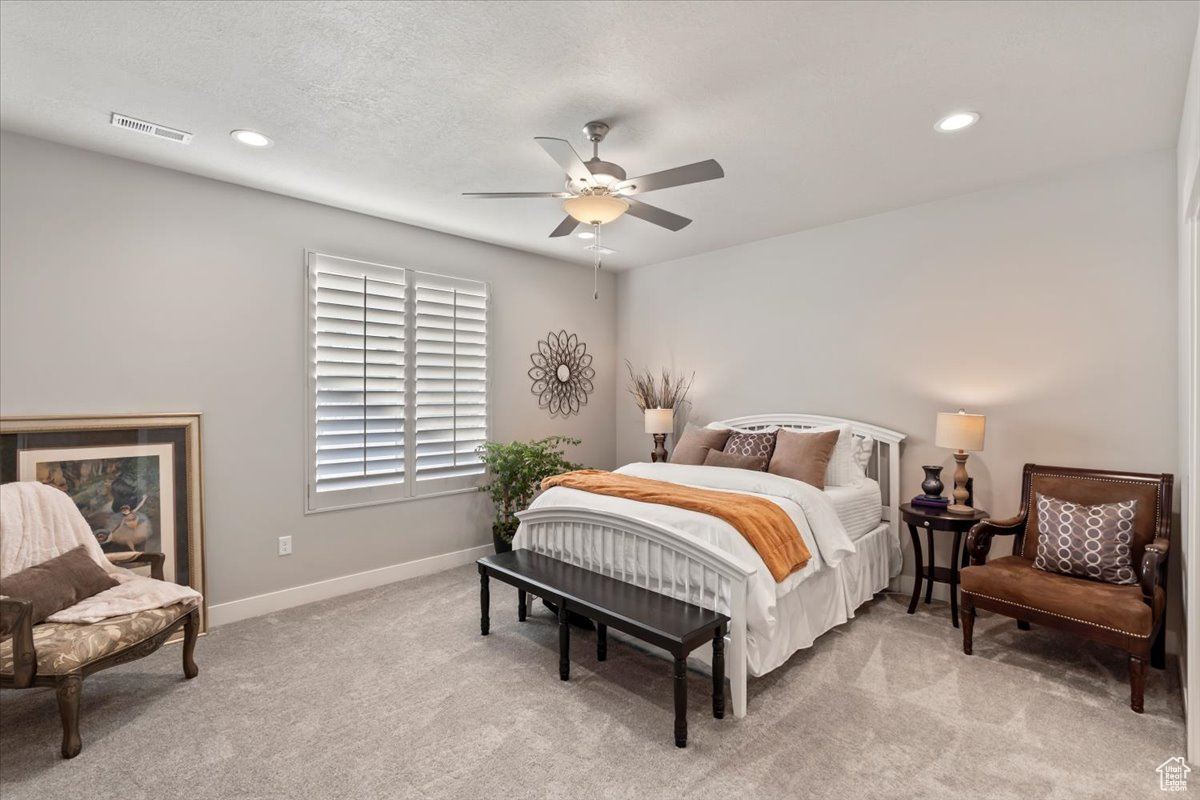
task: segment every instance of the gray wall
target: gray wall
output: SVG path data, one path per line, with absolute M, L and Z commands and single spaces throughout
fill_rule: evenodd
M 481 495 L 464 495 L 304 516 L 303 257 L 304 248 L 488 280 L 493 285 L 493 436 L 502 440 L 565 433 L 585 439 L 575 458 L 602 467 L 645 458 L 651 444 L 615 370 L 622 362 L 696 370 L 693 418 L 698 421 L 771 410 L 823 412 L 877 423 L 906 432 L 902 493 L 916 494 L 924 462 L 953 466 L 948 453 L 931 446 L 935 412 L 963 407 L 989 415 L 987 450 L 970 458 L 980 504 L 998 514 L 1015 512 L 1024 461 L 1173 472 L 1177 465 L 1176 171 L 1173 153 L 1151 153 L 1055 176 L 741 246 L 603 278 L 600 303 L 592 302 L 587 269 L 387 221 L 5 133 L 0 140 L 0 412 L 11 414 L 196 410 L 204 413 L 209 595 L 214 604 L 487 543 L 487 504 Z M 597 357 L 598 389 L 578 419 L 552 420 L 535 406 L 525 373 L 535 339 L 560 326 L 580 332 Z M 276 537 L 293 534 L 295 555 L 277 557 Z
M 5 414 L 202 411 L 209 602 L 215 604 L 488 543 L 491 529 L 485 496 L 468 494 L 304 516 L 305 461 L 304 249 L 484 280 L 492 283 L 493 439 L 514 439 L 566 433 L 585 440 L 574 456 L 593 466 L 613 465 L 615 292 L 612 276 L 603 276 L 600 302 L 593 302 L 591 271 L 562 262 L 289 198 L 6 133 L 0 139 L 0 410 Z M 537 407 L 526 373 L 536 340 L 559 328 L 577 331 L 596 357 L 597 390 L 579 417 L 555 421 Z M 277 557 L 277 536 L 294 537 L 294 555 Z
M 835 415 L 876 423 L 909 434 L 902 457 L 903 498 L 918 494 L 922 464 L 946 464 L 945 477 L 954 471 L 950 453 L 932 446 L 936 412 L 963 408 L 988 415 L 986 450 L 972 456 L 967 467 L 976 479 L 978 504 L 1001 516 L 1017 511 L 1021 467 L 1026 461 L 1171 473 L 1177 467 L 1175 162 L 1172 153 L 1160 152 L 669 262 L 618 276 L 618 356 L 639 365 L 695 370 L 693 418 L 700 422 L 757 412 L 798 411 Z M 631 399 L 617 386 L 617 461 L 644 459 L 650 445 Z
M 1200 415 L 1200 392 L 1197 385 L 1200 372 L 1200 349 L 1197 345 L 1197 328 L 1200 309 L 1200 277 L 1197 273 L 1200 238 L 1193 240 L 1197 209 L 1189 207 L 1198 191 L 1197 182 L 1200 178 L 1200 27 L 1198 23 L 1182 115 L 1177 151 L 1179 258 L 1179 409 L 1180 447 L 1178 472 L 1182 526 L 1179 547 L 1173 548 L 1172 558 L 1180 563 L 1181 586 L 1188 589 L 1180 593 L 1185 613 L 1190 614 L 1200 599 L 1200 586 L 1197 582 L 1197 503 L 1200 498 L 1200 473 L 1197 448 L 1197 419 Z M 1185 698 L 1200 696 L 1200 639 L 1188 635 L 1185 627 L 1180 652 L 1185 680 Z M 1188 759 L 1194 761 L 1200 760 L 1200 714 L 1188 710 Z

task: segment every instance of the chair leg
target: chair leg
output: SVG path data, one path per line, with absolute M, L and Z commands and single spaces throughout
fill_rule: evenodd
M 1131 654 L 1129 658 L 1131 697 L 1130 706 L 1133 711 L 1140 714 L 1144 712 L 1144 694 L 1146 659 Z
M 184 674 L 187 679 L 195 678 L 198 674 L 198 667 L 194 660 L 194 650 L 198 635 L 199 619 L 199 610 L 195 609 L 187 617 L 184 624 L 184 639 L 182 651 L 182 662 Z
M 56 677 L 55 684 L 56 695 L 63 729 L 61 752 L 64 759 L 71 759 L 78 755 L 82 746 L 79 730 L 79 717 L 82 676 L 76 673 Z
M 1166 633 L 1165 614 L 1160 626 L 1159 630 L 1152 643 L 1150 659 L 1151 666 L 1162 671 L 1166 668 L 1166 662 L 1165 643 Z
M 962 606 L 960 610 L 960 618 L 963 640 L 963 653 L 970 656 L 973 652 L 973 629 L 976 613 L 974 606 L 967 595 L 964 595 Z
M 1028 621 L 1017 619 L 1017 625 L 1018 629 L 1024 631 L 1029 631 L 1031 628 L 1030 624 Z

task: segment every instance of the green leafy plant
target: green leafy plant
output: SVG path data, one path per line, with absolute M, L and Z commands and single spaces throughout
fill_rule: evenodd
M 507 443 L 487 442 L 476 449 L 488 471 L 489 481 L 479 489 L 488 493 L 495 504 L 494 532 L 506 542 L 511 542 L 519 523 L 515 515 L 528 507 L 544 478 L 582 468 L 567 460 L 563 448 L 580 444 L 580 440 L 562 436 L 552 436 L 540 440 Z

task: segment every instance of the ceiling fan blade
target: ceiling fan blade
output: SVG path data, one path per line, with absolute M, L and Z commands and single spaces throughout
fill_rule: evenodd
M 591 173 L 568 140 L 546 137 L 535 137 L 535 141 L 555 160 L 571 180 L 587 184 L 594 183 Z
M 692 220 L 631 198 L 623 198 L 629 203 L 628 214 L 668 229 L 674 231 L 678 231 L 690 224 Z
M 550 238 L 560 237 L 570 235 L 580 223 L 571 216 L 567 216 L 554 230 L 550 235 Z
M 462 193 L 465 197 L 488 198 L 567 198 L 573 196 L 569 193 L 565 192 L 509 192 L 505 193 Z
M 614 190 L 626 196 L 725 177 L 723 169 L 716 160 L 709 160 L 628 179 L 616 185 Z

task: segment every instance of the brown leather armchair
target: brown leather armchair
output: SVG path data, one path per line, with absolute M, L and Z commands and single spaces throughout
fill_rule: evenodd
M 1006 520 L 985 520 L 972 528 L 966 541 L 972 564 L 961 571 L 963 651 L 972 654 L 973 623 L 978 608 L 1017 618 L 1019 629 L 1028 630 L 1030 623 L 1043 624 L 1128 651 L 1132 710 L 1142 713 L 1146 660 L 1161 670 L 1165 665 L 1166 568 L 1170 536 L 1173 476 L 1066 468 L 1026 464 L 1023 472 L 1021 512 Z M 1133 565 L 1140 566 L 1139 585 L 1116 585 L 1044 571 L 1034 567 L 1040 533 L 1035 505 L 1038 494 L 1089 505 L 1138 499 L 1132 546 Z M 1013 555 L 987 561 L 994 536 L 1015 536 Z

